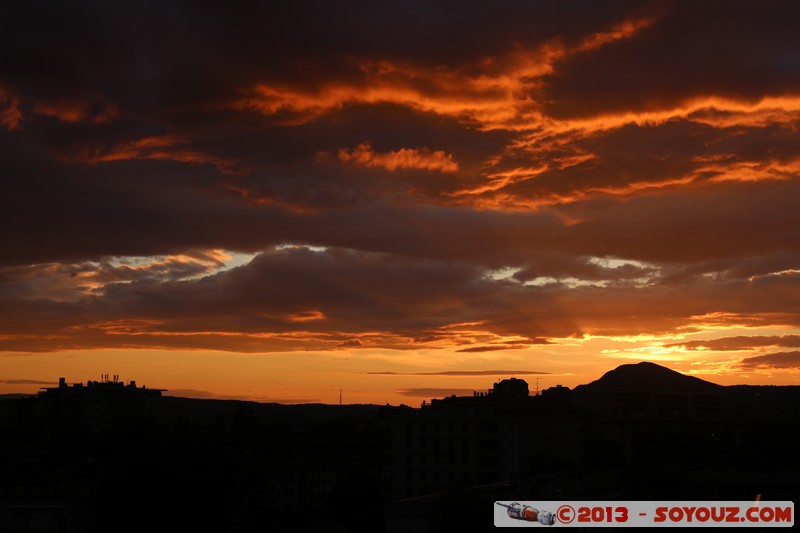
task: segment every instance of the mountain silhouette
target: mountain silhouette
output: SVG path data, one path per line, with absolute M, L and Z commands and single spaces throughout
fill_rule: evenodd
M 641 362 L 636 364 L 624 364 L 608 372 L 599 379 L 588 384 L 576 386 L 574 393 L 581 395 L 599 393 L 628 392 L 646 392 L 665 389 L 674 391 L 719 393 L 724 387 L 695 377 L 685 375 L 675 371 L 650 362 Z
M 636 410 L 644 413 L 657 412 L 660 399 L 670 397 L 682 404 L 681 410 L 688 410 L 688 396 L 702 395 L 722 398 L 725 394 L 725 387 L 711 383 L 695 377 L 685 375 L 650 362 L 642 362 L 635 364 L 624 364 L 608 372 L 599 379 L 588 384 L 578 386 L 573 390 L 572 397 L 574 403 L 581 408 L 605 417 L 616 417 L 620 407 L 629 408 L 632 401 Z M 685 400 L 677 399 L 682 396 Z

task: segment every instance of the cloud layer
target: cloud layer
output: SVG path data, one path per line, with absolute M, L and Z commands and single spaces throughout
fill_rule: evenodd
M 435 2 L 244 4 L 220 10 L 219 4 L 168 2 L 135 9 L 83 1 L 41 8 L 23 3 L 9 8 L 0 38 L 0 158 L 3 192 L 0 199 L 0 349 L 19 353 L 102 348 L 211 349 L 248 352 L 379 349 L 450 349 L 470 358 L 591 337 L 680 334 L 740 327 L 800 328 L 800 129 L 800 9 L 795 2 L 627 2 L 504 2 L 500 5 Z M 716 339 L 681 343 L 686 350 L 764 350 L 798 346 L 794 335 L 726 338 L 724 330 Z M 794 352 L 760 353 L 741 362 L 746 368 L 796 366 Z

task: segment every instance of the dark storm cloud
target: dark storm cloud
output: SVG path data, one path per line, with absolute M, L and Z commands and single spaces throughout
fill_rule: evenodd
M 477 197 L 486 203 L 500 196 L 512 205 L 554 203 L 556 199 L 579 199 L 600 193 L 627 197 L 637 194 L 652 194 L 662 188 L 668 193 L 681 186 L 698 186 L 710 181 L 732 180 L 749 181 L 760 179 L 776 180 L 798 178 L 798 171 L 793 162 L 799 158 L 796 117 L 781 119 L 775 117 L 773 123 L 748 125 L 746 120 L 730 127 L 718 127 L 679 117 L 659 124 L 626 124 L 619 127 L 595 132 L 591 135 L 576 135 L 572 132 L 559 134 L 540 146 L 533 143 L 511 153 L 499 164 L 497 170 L 520 168 L 539 169 L 526 179 L 513 180 L 503 187 L 482 193 Z
M 356 104 L 334 110 L 319 119 L 297 127 L 269 126 L 254 124 L 252 119 L 243 117 L 240 120 L 243 131 L 234 130 L 206 147 L 225 157 L 239 161 L 252 168 L 288 172 L 298 163 L 316 162 L 320 153 L 329 153 L 335 160 L 338 150 L 344 148 L 350 149 L 361 143 L 370 142 L 377 151 L 388 151 L 411 146 L 428 147 L 454 154 L 457 160 L 468 165 L 482 164 L 485 159 L 503 148 L 511 136 L 508 132 L 479 132 L 453 118 L 415 110 L 398 104 L 378 102 L 370 105 Z
M 107 285 L 102 295 L 92 301 L 92 307 L 98 315 L 120 319 L 135 317 L 167 322 L 153 327 L 157 331 L 228 330 L 252 333 L 290 331 L 370 333 L 383 332 L 399 335 L 412 335 L 457 323 L 487 320 L 504 320 L 511 312 L 507 298 L 520 291 L 542 305 L 552 298 L 535 288 L 522 289 L 516 284 L 500 284 L 484 279 L 482 270 L 465 263 L 400 258 L 394 255 L 357 252 L 350 250 L 330 249 L 322 253 L 300 248 L 262 254 L 246 266 L 199 280 L 155 285 L 140 283 Z M 560 329 L 541 308 L 528 313 L 527 337 L 545 331 L 544 323 L 552 323 L 552 328 Z M 451 333 L 434 331 L 440 338 L 449 335 L 458 343 L 458 336 Z M 557 304 L 553 301 L 549 306 L 556 310 Z
M 800 323 L 800 311 L 795 300 L 784 296 L 797 283 L 793 276 L 771 276 L 766 281 L 730 280 L 723 283 L 700 277 L 673 286 L 661 284 L 568 287 L 558 283 L 536 286 L 487 278 L 482 269 L 459 261 L 404 258 L 398 255 L 339 249 L 315 252 L 301 247 L 263 253 L 247 265 L 199 279 L 155 282 L 147 278 L 126 282 L 107 283 L 87 294 L 79 287 L 69 300 L 9 295 L 2 313 L 2 346 L 7 350 L 44 351 L 81 347 L 156 347 L 225 349 L 243 351 L 385 347 L 407 349 L 448 345 L 467 349 L 526 347 L 535 339 L 576 336 L 586 333 L 614 335 L 693 330 L 697 323 L 759 325 Z
M 621 281 L 642 278 L 658 273 L 658 269 L 651 267 L 626 264 L 611 267 L 603 265 L 601 259 L 563 253 L 559 254 L 540 251 L 526 267 L 513 274 L 513 278 L 522 282 L 529 281 L 544 277 L 556 280 L 560 278 L 573 278 L 588 281 Z
M 256 175 L 240 178 L 219 178 L 214 168 L 159 161 L 119 162 L 65 167 L 52 160 L 35 158 L 33 148 L 12 142 L 9 146 L 5 180 L 11 193 L 2 197 L 3 239 L 16 245 L 2 249 L 4 262 L 24 263 L 118 255 L 155 255 L 206 247 L 255 250 L 283 242 L 303 242 L 405 254 L 475 260 L 494 267 L 540 265 L 546 256 L 566 251 L 565 261 L 578 265 L 580 261 L 567 255 L 612 256 L 649 261 L 707 261 L 715 258 L 759 254 L 766 261 L 773 261 L 766 254 L 778 253 L 790 263 L 798 248 L 794 217 L 798 191 L 793 180 L 742 184 L 730 183 L 700 186 L 688 191 L 603 204 L 588 200 L 556 208 L 552 213 L 586 220 L 578 224 L 564 224 L 547 212 L 509 213 L 386 203 L 382 196 L 395 186 L 396 177 L 375 179 L 379 172 L 342 181 L 325 169 L 304 177 L 260 178 Z M 225 188 L 233 183 L 275 199 L 277 205 L 260 205 Z M 295 213 L 282 208 L 281 202 L 316 211 Z M 636 276 L 632 270 L 616 274 Z
M 563 336 L 578 333 L 550 291 L 485 279 L 483 270 L 465 263 L 423 259 L 407 259 L 392 255 L 333 249 L 318 253 L 305 249 L 288 249 L 262 254 L 245 266 L 197 280 L 153 282 L 145 279 L 121 283 L 108 283 L 91 294 L 76 294 L 71 301 L 58 301 L 42 298 L 8 297 L 2 320 L 10 335 L 1 339 L 4 347 L 15 350 L 65 349 L 81 342 L 96 347 L 108 345 L 194 347 L 202 345 L 219 349 L 225 343 L 243 351 L 334 347 L 359 342 L 361 346 L 419 347 L 442 341 L 457 345 L 504 341 L 501 335 L 512 335 L 520 346 L 543 334 Z M 453 327 L 460 323 L 477 323 L 476 327 Z M 518 320 L 520 306 L 528 306 L 523 315 Z
M 800 253 L 799 125 L 800 117 L 795 3 L 552 2 L 484 4 L 425 2 L 238 4 L 164 2 L 122 6 L 99 2 L 26 3 L 9 6 L 0 24 L 0 179 L 4 188 L 0 200 L 0 345 L 10 350 L 33 351 L 88 347 L 178 347 L 241 350 L 457 347 L 464 353 L 516 348 L 558 337 L 603 333 L 688 331 L 704 320 L 723 324 L 800 325 L 795 293 Z M 224 272 L 211 250 L 263 253 L 248 265 Z M 281 243 L 329 247 L 322 253 L 303 248 L 275 250 Z
M 592 157 L 563 169 L 557 165 L 532 179 L 519 182 L 502 190 L 515 196 L 547 199 L 553 194 L 570 195 L 589 189 L 623 189 L 641 182 L 655 185 L 689 176 L 701 165 L 691 158 L 708 152 L 707 145 L 724 134 L 713 128 L 684 121 L 674 121 L 656 126 L 631 124 L 583 138 L 574 138 L 568 134 L 562 135 L 557 146 L 550 149 L 531 152 L 527 150 L 519 154 L 519 159 L 532 158 L 531 164 L 551 164 L 554 158 L 567 158 L 587 154 Z M 513 159 L 504 163 L 508 165 L 515 163 Z
M 707 2 L 682 1 L 662 5 L 659 15 L 651 26 L 628 39 L 587 52 L 569 57 L 557 65 L 552 75 L 545 77 L 541 97 L 549 103 L 544 107 L 549 114 L 561 117 L 581 117 L 617 113 L 623 111 L 644 111 L 683 106 L 698 97 L 718 97 L 750 102 L 766 97 L 797 93 L 800 88 L 800 67 L 793 52 L 800 46 L 800 7 L 795 2 L 779 1 L 758 3 L 713 1 Z
M 315 81 L 320 79 L 362 75 L 346 58 L 364 56 L 416 62 L 432 66 L 471 63 L 478 57 L 498 55 L 521 43 L 539 43 L 556 37 L 575 39 L 624 18 L 633 3 L 616 2 L 602 7 L 585 1 L 564 7 L 560 2 L 503 2 L 499 5 L 440 2 L 356 2 L 338 6 L 325 2 L 301 2 L 286 4 L 241 3 L 225 8 L 213 2 L 144 2 L 131 7 L 88 1 L 65 3 L 25 3 L 8 7 L 4 19 L 2 56 L 7 83 L 39 98 L 82 97 L 91 91 L 113 96 L 124 108 L 178 111 L 186 106 L 232 95 L 244 84 L 257 80 Z
M 699 187 L 684 193 L 643 196 L 615 206 L 599 214 L 596 218 L 570 226 L 568 234 L 587 254 L 635 258 L 644 261 L 660 261 L 671 263 L 704 261 L 722 257 L 737 257 L 798 250 L 800 237 L 793 229 L 800 220 L 798 212 L 791 207 L 800 197 L 800 190 L 794 180 L 787 181 L 740 184 L 732 183 Z

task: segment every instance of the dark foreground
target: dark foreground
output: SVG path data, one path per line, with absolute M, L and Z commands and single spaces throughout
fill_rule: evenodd
M 646 363 L 622 366 L 593 383 L 571 390 L 555 386 L 532 398 L 522 380 L 503 380 L 493 390 L 470 397 L 437 399 L 419 409 L 405 407 L 302 405 L 298 406 L 162 397 L 160 392 L 98 384 L 95 390 L 63 388 L 34 397 L 8 397 L 0 400 L 0 531 L 80 532 L 223 531 L 444 531 L 492 527 L 493 502 L 502 500 L 795 500 L 800 492 L 800 390 L 796 387 L 721 387 Z

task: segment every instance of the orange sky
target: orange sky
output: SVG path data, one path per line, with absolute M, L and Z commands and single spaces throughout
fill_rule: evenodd
M 0 199 L 0 393 L 33 392 L 58 380 L 85 381 L 108 373 L 183 395 L 288 402 L 337 402 L 340 387 L 346 402 L 414 404 L 439 394 L 470 394 L 512 374 L 540 387 L 587 383 L 620 364 L 647 360 L 722 384 L 800 384 L 800 137 L 800 18 L 792 2 L 656 3 L 574 4 L 569 2 L 505 4 L 371 3 L 340 8 L 324 2 L 244 6 L 221 13 L 195 4 L 131 12 L 122 7 L 54 6 L 43 14 L 25 5 L 8 14 L 14 28 L 1 36 L 4 69 L 0 74 L 0 126 L 3 193 Z

